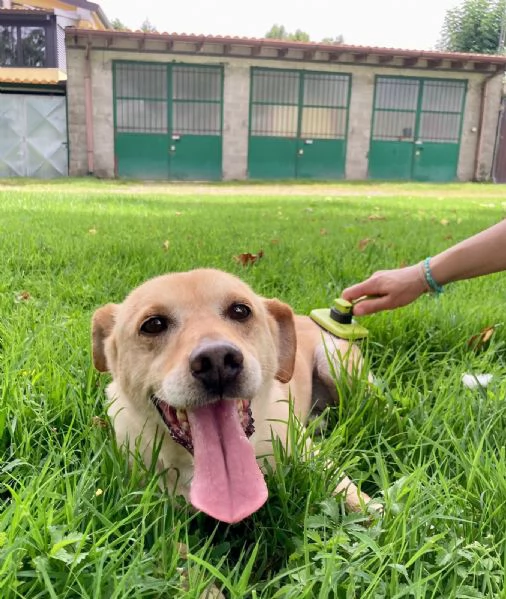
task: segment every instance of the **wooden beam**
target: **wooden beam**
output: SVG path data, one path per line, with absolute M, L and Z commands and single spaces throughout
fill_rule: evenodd
M 417 57 L 410 57 L 408 58 L 404 58 L 403 61 L 403 66 L 408 67 L 415 66 L 418 62 L 419 58 Z
M 488 62 L 474 62 L 473 65 L 474 70 L 483 71 L 488 70 L 492 65 L 492 63 Z
M 338 61 L 340 57 L 342 54 L 342 52 L 329 52 L 328 59 L 329 57 L 329 61 Z
M 394 57 L 393 55 L 381 55 L 383 56 L 379 56 L 378 63 L 381 64 L 385 64 L 389 63 L 393 61 Z
M 428 59 L 427 62 L 427 67 L 433 69 L 440 67 L 442 65 L 443 61 L 442 59 Z

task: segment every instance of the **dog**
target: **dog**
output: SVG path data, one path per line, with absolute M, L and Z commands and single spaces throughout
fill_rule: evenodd
M 245 283 L 233 275 L 213 269 L 196 269 L 152 278 L 132 291 L 121 304 L 108 304 L 95 311 L 92 320 L 92 349 L 94 366 L 101 372 L 109 372 L 113 380 L 106 389 L 110 404 L 108 410 L 118 443 L 127 445 L 132 453 L 137 447 L 147 467 L 151 465 L 157 440 L 161 442 L 156 465 L 165 486 L 171 493 L 183 495 L 198 510 L 226 523 L 237 523 L 257 511 L 267 501 L 267 488 L 261 468 L 266 455 L 272 461 L 272 440 L 274 436 L 286 443 L 291 401 L 294 415 L 305 424 L 314 405 L 322 406 L 338 400 L 333 372 L 363 369 L 363 359 L 357 346 L 324 332 L 308 317 L 295 315 L 290 306 L 277 300 L 260 297 Z M 345 476 L 335 491 L 344 494 L 346 505 L 353 510 L 359 510 L 371 500 Z

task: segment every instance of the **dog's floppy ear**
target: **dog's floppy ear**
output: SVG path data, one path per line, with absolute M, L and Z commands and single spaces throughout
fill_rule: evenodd
M 101 372 L 107 372 L 109 369 L 105 353 L 105 341 L 111 334 L 118 305 L 110 303 L 96 310 L 92 318 L 92 346 L 93 362 L 96 369 Z
M 278 367 L 275 378 L 283 383 L 289 382 L 293 374 L 295 363 L 295 359 L 297 343 L 293 311 L 289 306 L 275 299 L 266 299 L 265 304 L 268 311 L 275 321 L 277 325 Z

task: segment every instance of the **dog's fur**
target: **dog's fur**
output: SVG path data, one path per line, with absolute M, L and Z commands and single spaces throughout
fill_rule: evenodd
M 165 275 L 148 281 L 136 289 L 120 305 L 109 304 L 95 311 L 92 324 L 93 361 L 98 371 L 109 371 L 113 380 L 107 391 L 111 404 L 109 410 L 119 444 L 126 443 L 132 451 L 137 445 L 146 464 L 151 464 L 155 439 L 162 440 L 156 469 L 164 473 L 164 483 L 172 492 L 188 498 L 194 472 L 194 460 L 190 452 L 172 439 L 152 400 L 164 402 L 180 410 L 190 410 L 221 400 L 245 399 L 250 401 L 255 430 L 249 440 L 257 457 L 272 455 L 272 433 L 286 442 L 289 413 L 288 397 L 292 397 L 294 413 L 304 423 L 316 401 L 321 406 L 337 399 L 335 382 L 329 367 L 329 357 L 337 374 L 345 363 L 348 371 L 362 368 L 362 358 L 356 346 L 325 333 L 307 317 L 294 315 L 291 307 L 277 300 L 259 297 L 243 282 L 230 274 L 210 269 L 199 269 L 188 272 Z M 218 389 L 203 383 L 195 371 L 194 357 L 196 353 L 224 345 L 235 348 L 242 357 L 231 380 Z M 359 509 L 370 500 L 365 494 L 359 495 L 356 486 L 346 478 L 338 486 L 351 509 Z M 151 317 L 164 318 L 168 328 L 158 334 L 144 334 L 140 328 Z M 238 304 L 250 308 L 250 315 L 236 314 Z

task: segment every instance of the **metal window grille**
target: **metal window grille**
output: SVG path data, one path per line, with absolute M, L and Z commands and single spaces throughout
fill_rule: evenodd
M 116 127 L 119 132 L 154 133 L 168 133 L 168 106 L 167 65 L 117 63 L 115 67 L 115 84 L 117 119 Z
M 467 86 L 464 81 L 430 80 L 378 77 L 376 84 L 373 135 L 373 140 L 387 140 L 412 141 L 416 137 L 428 142 L 445 143 L 459 143 L 463 103 Z
M 222 71 L 219 67 L 176 66 L 172 67 L 172 127 L 175 134 L 208 135 L 220 135 L 222 130 Z
M 349 79 L 348 75 L 324 74 L 309 74 L 305 73 L 303 79 L 304 87 L 301 132 L 301 136 L 322 139 L 344 139 L 346 135 L 347 109 L 349 90 Z
M 295 137 L 299 136 L 319 139 L 344 139 L 346 135 L 347 114 L 350 80 L 349 76 L 330 73 L 310 73 L 299 71 L 283 71 L 257 69 L 252 73 L 251 119 L 251 135 L 270 137 Z
M 299 80 L 299 73 L 293 72 L 259 70 L 253 72 L 251 122 L 251 134 L 255 136 L 292 137 L 297 136 L 298 120 Z
M 413 140 L 415 135 L 416 118 L 420 85 L 418 79 L 399 79 L 378 77 L 376 84 L 375 109 L 375 115 L 373 133 L 373 139 L 380 140 Z
M 426 141 L 444 143 L 458 143 L 460 136 L 462 109 L 467 85 L 462 81 L 424 81 L 419 131 L 419 137 Z

